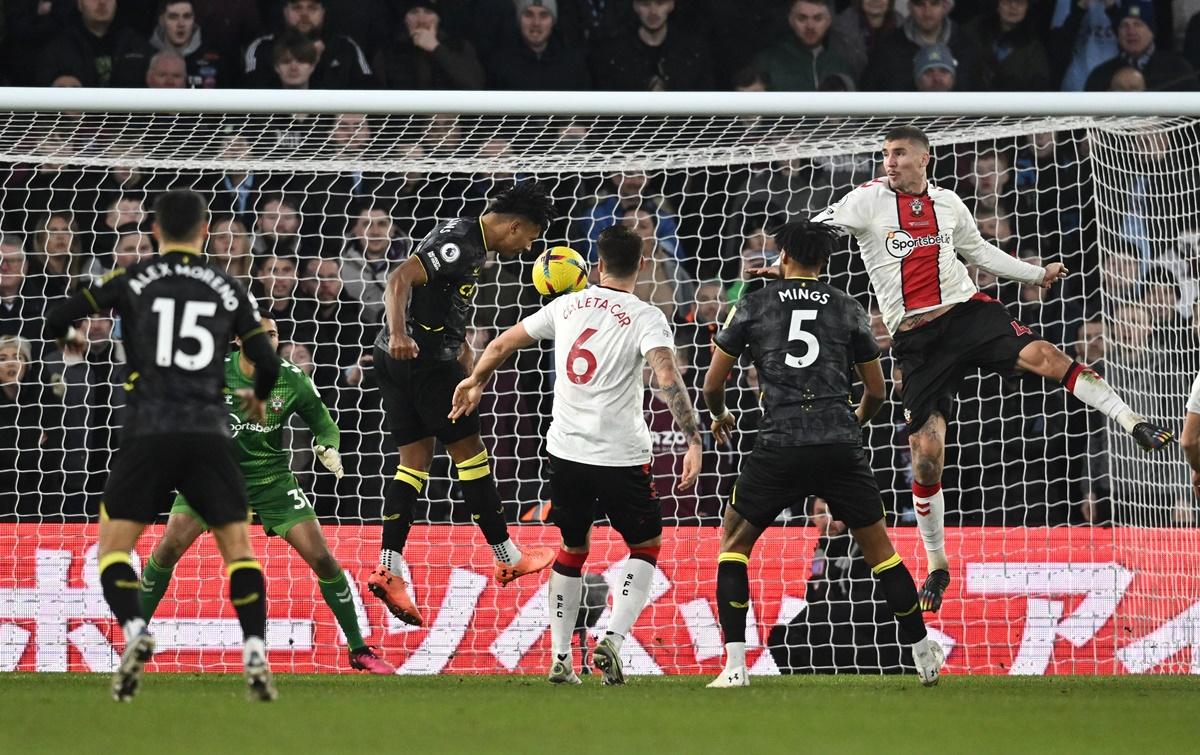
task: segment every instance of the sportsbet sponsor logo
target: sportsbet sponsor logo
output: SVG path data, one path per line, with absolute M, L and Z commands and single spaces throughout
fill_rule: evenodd
M 230 413 L 230 427 L 233 437 L 237 437 L 241 431 L 265 433 L 279 429 L 280 425 L 279 423 L 264 425 L 253 422 L 242 422 L 237 415 Z
M 884 244 L 885 248 L 890 255 L 897 258 L 903 258 L 907 256 L 916 248 L 933 245 L 952 245 L 952 235 L 949 231 L 914 238 L 907 232 L 903 230 L 897 230 L 887 234 Z

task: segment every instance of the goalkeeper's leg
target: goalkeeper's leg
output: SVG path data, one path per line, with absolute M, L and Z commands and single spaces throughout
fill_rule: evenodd
M 917 432 L 910 433 L 909 441 L 912 458 L 913 482 L 912 488 L 914 508 L 918 526 L 926 552 L 928 573 L 920 597 L 921 610 L 936 611 L 940 608 L 944 593 L 950 582 L 949 565 L 945 549 L 944 518 L 945 507 L 941 481 L 944 464 L 946 421 L 941 412 L 933 411 Z
M 480 528 L 496 559 L 496 580 L 504 585 L 518 577 L 545 569 L 555 560 L 555 550 L 548 547 L 533 547 L 521 550 L 510 539 L 505 520 L 504 511 L 490 467 L 489 456 L 478 433 L 446 445 L 455 464 L 465 502 L 473 520 Z
M 361 633 L 351 588 L 343 570 L 331 551 L 317 521 L 310 519 L 296 523 L 283 533 L 283 539 L 289 543 L 313 570 L 317 578 L 322 597 L 330 609 L 346 637 L 349 650 L 349 662 L 352 668 L 378 674 L 395 674 L 395 668 L 375 654 L 366 644 Z
M 1073 360 L 1055 346 L 1044 340 L 1038 340 L 1028 344 L 1019 352 L 1017 368 L 1057 381 L 1069 392 L 1088 406 L 1101 412 L 1119 424 L 1145 451 L 1155 451 L 1175 441 L 1174 435 L 1169 429 L 1150 422 L 1144 417 L 1134 412 L 1097 372 Z
M 168 588 L 175 566 L 186 552 L 207 528 L 203 520 L 186 502 L 182 496 L 177 496 L 171 510 L 166 529 L 155 549 L 144 565 L 140 584 L 139 597 L 142 616 L 148 624 L 151 620 L 157 607 Z

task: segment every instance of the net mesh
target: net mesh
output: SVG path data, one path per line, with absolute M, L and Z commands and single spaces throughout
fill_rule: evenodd
M 489 560 L 444 453 L 436 458 L 406 556 L 431 626 L 417 630 L 392 620 L 361 586 L 377 557 L 382 491 L 396 464 L 369 362 L 387 273 L 440 219 L 480 213 L 496 185 L 534 175 L 548 184 L 560 213 L 543 242 L 572 246 L 593 260 L 597 232 L 617 221 L 641 231 L 649 264 L 638 290 L 674 322 L 683 374 L 697 401 L 717 325 L 744 288 L 743 272 L 774 255 L 768 230 L 787 219 L 811 216 L 877 172 L 881 136 L 892 126 L 916 123 L 934 145 L 933 181 L 962 195 L 986 236 L 1014 255 L 1061 261 L 1073 272 L 1049 294 L 972 270 L 982 290 L 1002 300 L 1019 320 L 1103 374 L 1137 411 L 1174 428 L 1195 373 L 1200 151 L 1195 120 L 1163 117 L 942 117 L 938 118 L 246 115 L 37 112 L 0 114 L 4 299 L 4 365 L 26 364 L 4 374 L 0 450 L 0 669 L 109 669 L 115 640 L 88 551 L 124 400 L 120 323 L 101 315 L 85 322 L 91 345 L 82 361 L 41 340 L 41 312 L 75 285 L 152 252 L 146 221 L 155 194 L 170 188 L 194 188 L 209 197 L 213 215 L 208 254 L 244 281 L 280 326 L 283 355 L 311 376 L 341 428 L 346 477 L 338 482 L 314 465 L 311 435 L 297 423 L 290 433 L 293 467 L 350 579 L 363 633 L 408 673 L 539 671 L 548 663 L 545 587 L 520 582 L 502 593 L 488 582 Z M 1148 457 L 1104 418 L 1041 379 L 968 374 L 951 420 L 944 483 L 954 581 L 946 606 L 929 624 L 950 650 L 950 669 L 975 673 L 1063 673 L 1177 671 L 1192 667 L 1195 513 L 1186 468 L 1174 455 Z M 786 511 L 752 560 L 751 660 L 754 672 L 896 671 L 909 662 L 863 561 L 845 534 L 812 525 L 810 504 Z M 755 371 L 742 363 L 730 383 L 730 405 L 741 417 L 733 448 L 705 447 L 704 474 L 691 492 L 675 489 L 686 441 L 653 393 L 646 400 L 667 541 L 648 607 L 625 648 L 632 674 L 716 670 L 722 647 L 713 599 L 718 524 L 740 465 L 753 444 L 758 411 Z M 555 543 L 543 459 L 552 383 L 549 349 L 532 348 L 498 371 L 481 408 L 493 469 L 516 541 Z M 224 600 L 219 562 L 207 537 L 180 564 L 159 614 L 160 669 L 227 670 L 237 666 L 238 626 Z M 277 538 L 255 540 L 269 567 L 272 662 L 282 671 L 344 668 L 344 643 L 309 568 Z M 911 501 L 911 466 L 902 411 L 895 390 L 866 435 L 899 551 L 920 580 L 925 568 Z M 490 261 L 482 273 L 469 340 L 476 350 L 540 306 L 525 260 Z M 594 545 L 580 633 L 595 636 L 607 622 L 607 585 L 625 552 L 614 533 L 601 529 Z M 828 280 L 871 305 L 867 276 L 852 243 L 830 261 Z M 154 527 L 138 546 L 143 561 L 162 530 Z M 891 341 L 876 316 L 880 345 Z

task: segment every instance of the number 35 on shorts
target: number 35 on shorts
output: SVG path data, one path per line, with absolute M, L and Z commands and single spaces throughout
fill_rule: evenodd
M 298 510 L 310 507 L 309 503 L 303 492 L 300 488 L 294 488 L 287 491 L 287 495 L 295 501 L 293 508 Z

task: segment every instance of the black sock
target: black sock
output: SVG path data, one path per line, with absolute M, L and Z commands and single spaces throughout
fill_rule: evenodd
M 722 553 L 719 558 L 717 573 L 717 592 L 718 614 L 724 637 L 725 643 L 738 642 L 745 642 L 746 619 L 750 601 L 747 568 L 747 557 L 740 554 L 730 553 Z
M 910 572 L 898 555 L 895 555 L 876 566 L 872 570 L 882 589 L 886 600 L 896 617 L 900 630 L 900 640 L 910 645 L 928 635 L 918 603 L 918 591 Z
M 490 471 L 487 452 L 484 451 L 470 459 L 456 464 L 465 502 L 474 522 L 479 526 L 488 544 L 493 545 L 504 543 L 509 539 L 503 506 Z
M 412 525 L 417 497 L 423 487 L 424 479 L 417 476 L 416 470 L 399 467 L 396 476 L 386 487 L 383 510 L 382 548 L 401 553 L 405 546 L 408 535 Z
M 265 639 L 266 621 L 266 604 L 265 581 L 261 566 L 257 560 L 247 559 L 232 562 L 228 566 L 230 598 L 238 617 L 245 639 L 254 636 Z
M 132 567 L 130 554 L 122 552 L 112 552 L 100 558 L 100 579 L 105 599 L 118 622 L 122 626 L 130 620 L 141 617 L 139 594 L 140 582 Z

